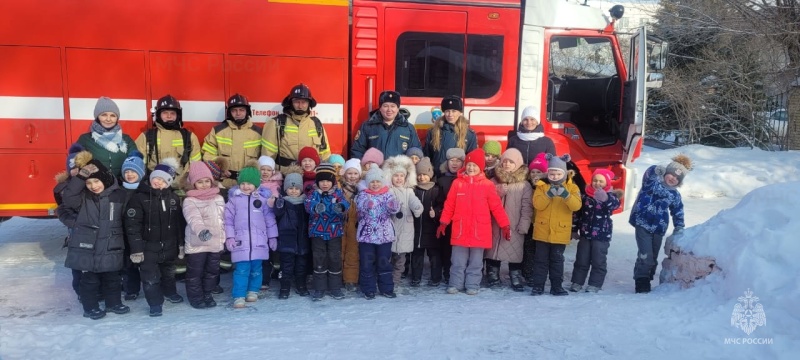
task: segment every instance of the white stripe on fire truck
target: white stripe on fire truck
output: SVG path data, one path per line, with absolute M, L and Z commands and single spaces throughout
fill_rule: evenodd
M 112 98 L 114 102 L 118 105 L 120 113 L 120 120 L 125 121 L 145 121 L 149 118 L 147 105 L 145 100 L 133 99 L 126 99 Z M 69 98 L 70 118 L 74 120 L 94 120 L 94 108 L 98 98 Z
M 63 98 L 59 97 L 30 97 L 8 96 L 0 96 L 0 119 L 29 119 L 52 120 L 64 120 L 64 109 Z

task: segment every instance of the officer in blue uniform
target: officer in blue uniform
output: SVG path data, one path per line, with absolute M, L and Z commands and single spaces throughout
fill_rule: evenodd
M 350 154 L 351 158 L 361 158 L 366 150 L 373 147 L 381 151 L 385 158 L 398 155 L 405 154 L 406 150 L 412 147 L 422 148 L 415 127 L 400 112 L 400 94 L 394 91 L 383 91 L 379 97 L 380 108 L 370 114 L 370 118 L 362 124 L 354 139 Z

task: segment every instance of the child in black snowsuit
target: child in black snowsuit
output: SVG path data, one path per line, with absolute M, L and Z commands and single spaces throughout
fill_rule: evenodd
M 303 181 L 301 173 L 291 173 L 286 175 L 283 186 L 285 194 L 281 198 L 268 200 L 268 204 L 273 208 L 278 226 L 278 241 L 277 250 L 280 255 L 282 274 L 280 281 L 279 299 L 288 299 L 292 282 L 294 281 L 297 294 L 301 296 L 309 296 L 306 284 L 306 259 L 310 249 L 310 244 L 308 236 L 308 215 L 305 210 L 304 203 L 306 197 L 303 192 Z
M 179 198 L 171 186 L 177 167 L 177 160 L 168 158 L 155 167 L 149 178 L 149 183 L 142 182 L 129 202 L 126 211 L 125 227 L 131 251 L 130 257 L 132 262 L 140 265 L 140 271 L 146 299 L 150 308 L 150 316 L 161 316 L 164 298 L 173 303 L 181 303 L 184 299 L 177 294 L 174 261 L 183 257 L 185 223 Z
M 411 286 L 415 287 L 421 284 L 425 253 L 427 253 L 431 268 L 431 276 L 427 286 L 439 286 L 442 279 L 442 271 L 441 246 L 440 242 L 436 237 L 436 230 L 439 224 L 439 217 L 441 213 L 441 205 L 438 201 L 440 194 L 440 187 L 432 181 L 433 169 L 429 158 L 425 157 L 416 164 L 417 178 L 417 184 L 414 190 L 415 195 L 419 198 L 423 205 L 423 211 L 421 216 L 414 219 L 414 249 L 412 253 L 411 268 Z
M 61 192 L 61 203 L 57 211 L 60 221 L 69 228 L 71 235 L 67 241 L 68 252 L 64 266 L 80 272 L 79 295 L 84 311 L 83 316 L 96 320 L 105 317 L 107 310 L 121 315 L 129 312 L 130 308 L 122 304 L 119 272 L 123 266 L 124 239 L 122 218 L 125 192 L 118 187 L 116 179 L 102 163 L 93 159 L 89 152 L 84 151 L 76 156 L 75 163 L 80 169 L 75 176 L 71 177 Z M 98 302 L 98 294 L 100 290 L 105 301 L 105 309 L 100 309 Z
M 142 154 L 137 151 L 135 151 L 123 162 L 121 170 L 122 172 L 122 186 L 126 192 L 126 205 L 137 189 L 145 174 L 145 167 Z M 141 287 L 141 279 L 138 264 L 134 264 L 130 259 L 130 247 L 126 247 L 124 262 L 125 262 L 122 272 L 122 286 L 125 293 L 124 298 L 127 301 L 134 300 L 138 298 Z

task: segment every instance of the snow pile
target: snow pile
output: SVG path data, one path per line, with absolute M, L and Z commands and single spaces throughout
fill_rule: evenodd
M 796 278 L 800 273 L 800 262 L 797 257 L 800 253 L 800 242 L 796 239 L 800 231 L 800 215 L 796 204 L 800 203 L 800 182 L 789 182 L 767 186 L 754 190 L 742 199 L 738 205 L 731 209 L 722 211 L 705 223 L 686 230 L 684 236 L 675 239 L 675 244 L 685 251 L 690 251 L 697 256 L 709 256 L 715 258 L 717 265 L 722 271 L 722 276 L 710 275 L 708 283 L 716 293 L 726 299 L 736 298 L 742 294 L 742 289 L 750 288 L 755 294 L 769 294 L 775 307 L 785 309 L 792 316 L 800 319 L 800 309 L 795 305 L 800 296 L 800 284 Z

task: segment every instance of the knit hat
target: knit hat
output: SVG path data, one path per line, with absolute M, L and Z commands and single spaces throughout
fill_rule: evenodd
M 540 117 L 540 113 L 538 108 L 534 106 L 528 106 L 523 110 L 522 114 L 521 119 L 524 119 L 528 117 L 531 117 L 537 120 L 538 123 Z
M 384 158 L 384 154 L 378 149 L 373 147 L 367 150 L 364 154 L 361 159 L 362 164 L 369 162 L 373 162 L 379 166 L 383 164 Z
M 187 181 L 189 186 L 193 187 L 196 182 L 202 179 L 207 178 L 214 180 L 214 177 L 211 170 L 204 162 L 198 161 L 192 161 L 189 165 Z
M 499 158 L 502 153 L 502 147 L 501 145 L 498 141 L 492 140 L 485 142 L 483 146 L 483 149 L 486 154 L 490 154 L 495 156 Z
M 320 158 L 318 152 L 315 148 L 311 147 L 303 147 L 300 151 L 297 159 L 299 164 L 302 160 L 308 158 L 313 160 L 315 164 L 315 166 L 320 164 Z
M 524 160 L 520 151 L 515 148 L 509 148 L 502 154 L 501 158 L 501 162 L 506 159 L 507 159 L 515 164 L 514 170 L 518 169 L 524 165 Z
M 369 169 L 366 175 L 365 180 L 368 186 L 372 181 L 379 181 L 385 185 L 385 180 L 383 176 L 383 172 L 377 164 L 371 164 Z
M 546 153 L 540 153 L 536 155 L 536 156 L 531 162 L 529 166 L 529 170 L 537 169 L 538 170 L 543 173 L 546 173 L 548 169 L 548 163 L 546 157 Z
M 130 170 L 136 172 L 140 180 L 144 178 L 145 172 L 145 166 L 143 160 L 143 155 L 135 150 L 131 152 L 130 156 L 126 158 L 121 167 L 121 172 L 124 176 L 125 171 Z
M 82 176 L 79 172 L 78 177 L 83 180 L 92 179 L 99 179 L 107 189 L 116 183 L 116 179 L 112 173 L 99 161 L 93 158 L 92 154 L 88 151 L 82 151 L 75 156 L 75 166 L 82 169 L 89 165 L 93 165 L 96 167 L 96 171 L 92 172 L 87 176 Z
M 274 170 L 275 170 L 276 166 L 274 159 L 268 156 L 264 155 L 263 155 L 259 157 L 258 162 L 259 168 L 263 166 L 267 166 Z
M 338 164 L 342 166 L 346 165 L 345 164 L 345 160 L 341 155 L 337 154 L 331 154 L 328 159 L 327 162 L 331 163 L 332 164 Z
M 212 161 L 206 160 L 202 162 L 208 167 L 211 172 L 212 175 L 214 180 L 221 181 L 224 170 L 222 165 L 221 164 L 222 161 Z M 217 160 L 221 159 L 225 159 L 223 158 L 217 158 Z
M 432 164 L 430 158 L 426 157 L 423 157 L 416 165 L 416 170 L 417 174 L 424 174 L 430 176 L 428 177 L 433 177 L 434 173 Z
M 358 171 L 359 177 L 360 177 L 362 172 L 361 167 L 361 160 L 356 158 L 354 158 L 346 161 L 341 171 L 341 175 L 343 175 L 350 169 L 354 169 Z
M 238 176 L 237 181 L 240 184 L 245 183 L 249 183 L 255 185 L 253 186 L 258 186 L 260 183 L 260 173 L 258 169 L 254 167 L 249 167 L 249 166 L 241 169 Z
M 453 159 L 454 158 L 458 158 L 462 160 L 462 162 L 465 158 L 465 152 L 463 149 L 454 147 L 455 148 L 451 148 L 446 151 L 446 156 L 447 160 Z
M 605 169 L 597 169 L 593 172 L 592 177 L 592 182 L 596 175 L 600 175 L 604 177 L 606 181 L 606 185 L 604 188 L 605 191 L 609 191 L 611 187 L 611 181 L 614 177 L 614 173 L 609 170 Z
M 297 188 L 301 190 L 303 189 L 303 183 L 302 174 L 295 172 L 286 175 L 284 180 L 283 187 L 284 191 L 288 191 L 289 189 L 293 187 Z
M 685 155 L 681 154 L 672 158 L 672 162 L 666 167 L 665 171 L 665 175 L 670 174 L 674 176 L 678 181 L 678 185 L 675 186 L 681 186 L 684 178 L 687 173 L 692 170 L 692 166 L 691 159 Z
M 566 175 L 567 169 L 567 164 L 565 164 L 571 160 L 570 154 L 565 154 L 560 157 L 557 157 L 549 153 L 545 156 L 548 162 L 548 170 L 553 169 L 562 170 Z
M 420 148 L 416 147 L 412 147 L 407 150 L 405 155 L 409 157 L 414 156 L 414 155 L 420 158 L 420 159 L 424 157 L 424 153 L 423 152 Z
M 96 103 L 94 110 L 94 118 L 97 119 L 99 115 L 105 112 L 110 112 L 114 113 L 119 120 L 120 114 L 119 108 L 113 100 L 108 97 L 102 96 L 104 97 L 100 97 Z
M 66 170 L 69 171 L 74 168 L 76 167 L 75 162 L 75 158 L 77 154 L 84 150 L 83 145 L 82 147 L 79 143 L 75 143 L 70 146 L 68 153 L 66 161 Z
M 380 93 L 379 98 L 379 106 L 387 102 L 394 103 L 399 107 L 401 104 L 401 97 L 399 93 L 395 91 L 384 91 Z
M 320 181 L 326 180 L 335 183 L 336 179 L 335 170 L 332 164 L 327 162 L 323 162 L 316 169 L 315 182 L 318 186 Z
M 482 148 L 477 148 L 466 155 L 465 160 L 464 158 L 465 165 L 469 163 L 476 163 L 482 172 L 485 168 L 485 153 Z
M 448 110 L 457 110 L 463 113 L 464 107 L 462 99 L 459 97 L 454 95 L 450 95 L 443 98 L 441 105 L 441 110 L 444 112 Z
M 175 178 L 177 169 L 179 166 L 177 159 L 173 158 L 167 158 L 162 160 L 160 164 L 156 165 L 154 169 L 151 173 L 149 178 L 151 182 L 155 178 L 162 178 L 170 187 Z

